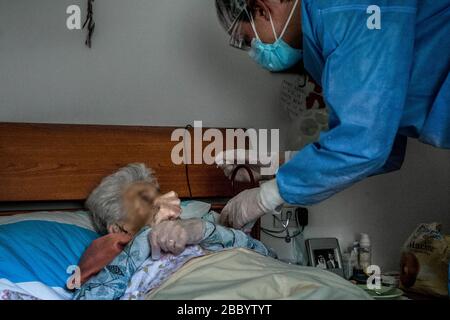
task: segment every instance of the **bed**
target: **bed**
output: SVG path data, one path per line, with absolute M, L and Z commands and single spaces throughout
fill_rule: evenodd
M 213 165 L 174 165 L 170 159 L 171 151 L 178 141 L 170 141 L 174 127 L 149 127 L 45 124 L 0 123 L 0 217 L 0 225 L 7 225 L 14 220 L 32 220 L 35 211 L 44 211 L 48 220 L 68 221 L 76 215 L 89 215 L 82 208 L 82 202 L 103 177 L 130 163 L 141 162 L 155 170 L 162 190 L 175 190 L 182 199 L 194 199 L 211 205 L 210 209 L 220 213 L 228 198 L 241 189 L 250 187 L 244 184 L 234 189 L 221 171 Z M 369 295 L 354 285 L 332 273 L 314 268 L 291 265 L 242 249 L 234 249 L 189 260 L 159 286 L 145 295 L 145 299 L 370 299 Z M 259 224 L 255 225 L 251 235 L 259 240 Z M 14 238 L 14 235 L 1 234 L 0 227 L 0 236 Z M 61 298 L 71 298 L 63 294 Z M 23 295 L 16 298 L 28 297 Z

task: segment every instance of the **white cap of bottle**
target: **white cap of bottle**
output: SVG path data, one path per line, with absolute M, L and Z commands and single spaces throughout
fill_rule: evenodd
M 369 234 L 361 233 L 360 238 L 360 246 L 363 247 L 370 247 L 371 245 L 370 239 L 368 235 Z

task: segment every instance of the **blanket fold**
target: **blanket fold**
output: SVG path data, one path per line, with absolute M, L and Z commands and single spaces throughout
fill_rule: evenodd
M 81 272 L 81 279 L 80 283 L 82 284 L 86 283 L 89 279 L 97 274 L 105 267 L 111 263 L 124 249 L 132 239 L 132 237 L 124 233 L 112 233 L 99 238 L 93 241 L 82 256 L 78 265 Z

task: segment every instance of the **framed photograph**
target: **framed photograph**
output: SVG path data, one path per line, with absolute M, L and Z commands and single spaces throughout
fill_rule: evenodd
M 306 240 L 306 246 L 308 253 L 309 260 L 309 264 L 314 267 L 330 271 L 344 277 L 344 274 L 342 258 L 338 240 L 335 238 L 319 238 L 315 239 L 310 239 Z

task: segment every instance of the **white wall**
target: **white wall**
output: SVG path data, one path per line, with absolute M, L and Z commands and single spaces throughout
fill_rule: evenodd
M 282 76 L 273 76 L 261 70 L 247 59 L 244 53 L 229 48 L 227 37 L 217 23 L 212 0 L 106 0 L 95 1 L 95 18 L 97 25 L 92 51 L 83 46 L 85 32 L 69 31 L 65 28 L 66 8 L 69 4 L 86 4 L 78 0 L 0 0 L 0 121 L 29 122 L 164 125 L 183 126 L 196 120 L 203 120 L 206 126 L 282 128 L 288 119 L 280 109 L 278 100 Z M 419 221 L 442 221 L 450 233 L 450 154 L 412 141 L 408 150 L 408 156 L 402 171 L 364 181 L 329 200 L 310 209 L 310 224 L 305 233 L 305 237 L 339 237 L 342 246 L 347 246 L 360 231 L 369 233 L 374 244 L 374 262 L 389 270 L 397 266 L 400 246 Z
M 85 9 L 85 0 L 41 0 L 37 1 L 17 0 L 0 0 L 0 106 L 0 119 L 4 121 L 20 121 L 74 123 L 159 125 L 184 125 L 200 119 L 208 126 L 244 126 L 267 127 L 272 125 L 279 127 L 284 116 L 278 111 L 278 93 L 281 78 L 272 77 L 244 58 L 246 53 L 231 49 L 228 44 L 228 38 L 216 19 L 214 1 L 206 0 L 129 0 L 100 0 L 95 2 L 95 19 L 97 23 L 92 51 L 84 47 L 85 31 L 69 31 L 66 27 L 66 7 L 71 4 L 81 4 Z

